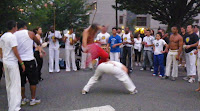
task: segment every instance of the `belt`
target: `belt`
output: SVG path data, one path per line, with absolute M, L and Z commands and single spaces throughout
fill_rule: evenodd
M 178 52 L 178 50 L 171 50 L 171 49 L 168 51 L 173 52 Z

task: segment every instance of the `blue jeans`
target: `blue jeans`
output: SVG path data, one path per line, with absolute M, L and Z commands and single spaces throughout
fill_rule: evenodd
M 158 75 L 158 68 L 160 68 L 159 72 L 160 70 L 160 75 L 164 76 L 164 54 L 160 54 L 158 55 L 154 55 L 154 74 Z

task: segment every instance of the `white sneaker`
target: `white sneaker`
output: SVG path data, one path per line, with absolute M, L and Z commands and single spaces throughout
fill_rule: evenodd
M 145 68 L 141 68 L 140 71 L 143 71 L 144 69 Z
M 82 95 L 86 95 L 87 93 L 87 91 L 83 90 L 82 89 L 82 93 L 81 91 Z
M 183 80 L 187 81 L 191 78 L 188 77 L 184 77 Z
M 139 92 L 135 89 L 132 93 L 131 91 L 130 94 L 137 94 Z
M 139 63 L 135 62 L 135 66 L 138 66 L 138 64 Z
M 41 100 L 39 99 L 34 99 L 36 100 L 31 100 L 30 102 L 30 106 L 33 106 L 41 103 Z
M 195 82 L 195 78 L 191 77 L 188 81 L 190 83 L 194 83 Z
M 22 106 L 28 104 L 26 103 L 30 102 L 30 100 L 26 98 L 24 98 L 23 100 L 22 98 L 21 104 Z
M 152 68 L 149 70 L 152 72 L 155 70 Z
M 139 61 L 138 66 L 142 66 L 142 65 Z
M 156 74 L 152 74 L 152 76 L 156 76 Z
M 177 65 L 180 67 L 183 65 L 181 64 Z

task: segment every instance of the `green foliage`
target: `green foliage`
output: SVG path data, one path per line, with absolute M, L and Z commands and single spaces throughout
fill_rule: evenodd
M 153 18 L 154 19 L 159 21 L 163 24 L 165 24 L 169 26 L 169 27 L 175 25 L 181 26 L 189 24 L 192 22 L 193 22 L 193 17 L 197 16 L 200 11 L 200 0 L 115 0 L 121 5 L 117 8 L 121 9 L 119 10 L 126 9 L 133 12 L 137 14 L 151 14 Z

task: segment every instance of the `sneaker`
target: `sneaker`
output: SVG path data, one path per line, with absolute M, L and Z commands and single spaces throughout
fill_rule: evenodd
M 81 93 L 83 94 L 81 95 L 86 95 L 88 92 L 84 90 L 83 89 Z
M 138 64 L 139 63 L 135 62 L 135 66 L 138 66 Z
M 164 76 L 164 79 L 169 79 L 169 76 Z
M 188 81 L 190 83 L 194 83 L 195 82 L 195 78 L 191 77 Z
M 156 76 L 156 74 L 152 74 L 152 76 Z
M 158 76 L 162 78 L 164 76 L 160 75 Z
M 139 92 L 135 89 L 132 93 L 131 91 L 130 94 L 137 94 Z
M 174 76 L 173 78 L 172 76 L 171 81 L 175 81 L 176 80 Z
M 191 78 L 188 77 L 184 77 L 183 80 L 187 81 Z
M 178 67 L 181 67 L 182 65 L 183 64 L 179 64 Z
M 155 70 L 152 68 L 149 70 L 152 72 Z
M 30 106 L 33 106 L 41 103 L 41 100 L 39 99 L 34 99 L 36 100 L 31 100 L 30 102 Z
M 22 106 L 28 104 L 26 103 L 30 102 L 30 100 L 26 98 L 24 98 L 23 100 L 22 98 L 21 104 Z
M 145 68 L 141 68 L 140 71 L 147 70 Z
M 138 66 L 142 66 L 142 65 L 139 61 Z

